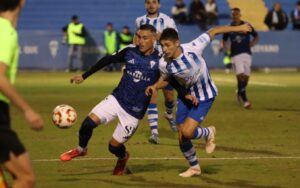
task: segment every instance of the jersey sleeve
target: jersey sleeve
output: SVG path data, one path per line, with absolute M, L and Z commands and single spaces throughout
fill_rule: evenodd
M 81 75 L 85 79 L 87 78 L 99 70 L 106 66 L 110 64 L 122 63 L 124 62 L 124 58 L 126 53 L 129 48 L 129 46 L 118 51 L 111 55 L 106 56 L 102 58 L 87 71 Z
M 258 35 L 257 31 L 256 31 L 252 25 L 251 24 L 252 32 L 250 33 L 253 37 L 257 37 Z
M 178 30 L 174 20 L 171 18 L 169 18 L 168 25 L 167 27 L 170 28 L 172 28 L 176 30 L 177 32 Z
M 1 29 L 0 32 L 0 62 L 5 64 L 9 67 L 12 60 L 11 58 L 13 57 L 12 53 L 14 52 L 13 49 L 14 45 L 13 41 L 14 41 L 10 35 L 5 32 L 1 32 Z
M 202 34 L 197 38 L 189 43 L 188 44 L 188 45 L 197 50 L 201 52 L 203 51 L 206 46 L 210 43 L 211 39 L 209 35 L 210 34 L 204 33 Z
M 139 18 L 136 18 L 135 22 L 135 26 L 136 32 L 138 30 L 140 26 L 139 23 L 139 21 L 140 23 Z

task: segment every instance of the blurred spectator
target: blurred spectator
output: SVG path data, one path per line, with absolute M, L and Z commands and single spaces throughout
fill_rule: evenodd
M 121 33 L 119 35 L 120 45 L 120 49 L 124 48 L 125 47 L 130 44 L 132 44 L 133 40 L 133 36 L 128 26 L 124 26 Z
M 189 17 L 191 21 L 199 26 L 201 30 L 206 30 L 206 16 L 205 8 L 201 0 L 192 0 L 189 7 Z
M 107 23 L 105 32 L 104 33 L 104 45 L 106 52 L 106 56 L 111 55 L 117 51 L 118 49 L 118 34 L 113 28 L 113 24 L 109 22 L 110 23 Z M 117 66 L 116 68 L 115 64 L 111 64 L 109 65 L 108 65 L 106 70 L 108 71 L 112 71 L 116 70 Z
M 217 25 L 218 11 L 217 4 L 216 6 L 215 0 L 208 0 L 206 4 L 205 5 L 206 15 L 207 19 L 206 24 L 209 25 Z
M 172 16 L 176 23 L 183 24 L 187 22 L 187 9 L 185 4 L 183 0 L 176 0 L 175 6 L 174 4 L 171 10 Z
M 72 72 L 77 70 L 79 68 L 75 68 L 73 64 L 75 59 L 77 58 L 80 62 L 80 69 L 83 70 L 82 50 L 82 48 L 86 43 L 86 32 L 83 23 L 79 22 L 78 16 L 73 14 L 71 23 L 70 23 L 62 29 L 65 37 L 69 46 L 68 55 L 68 67 L 67 72 Z
M 286 27 L 288 23 L 288 17 L 284 10 L 281 9 L 281 4 L 277 2 L 276 2 L 273 7 L 273 9 L 268 12 L 265 18 L 264 22 L 268 27 L 271 30 L 284 30 Z
M 293 26 L 293 29 L 296 30 L 300 30 L 300 1 L 298 1 L 295 8 L 291 13 L 291 18 Z

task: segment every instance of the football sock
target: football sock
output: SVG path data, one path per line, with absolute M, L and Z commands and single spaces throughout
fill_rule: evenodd
M 246 88 L 247 82 L 242 80 L 238 80 L 238 94 L 240 95 L 244 102 L 247 101 L 248 101 L 246 94 Z
M 123 144 L 119 147 L 112 146 L 109 142 L 109 148 L 108 148 L 110 152 L 120 159 L 121 159 L 125 157 L 126 149 L 124 145 Z
M 172 114 L 173 112 L 174 106 L 174 102 L 172 101 L 173 102 L 165 101 L 165 106 L 167 114 Z
M 155 104 L 149 104 L 148 109 L 148 120 L 152 135 L 153 134 L 158 134 L 158 114 L 157 105 Z
M 194 132 L 193 137 L 192 135 L 192 139 L 196 139 L 205 138 L 209 135 L 210 132 L 208 128 L 197 127 Z
M 192 166 L 196 166 L 198 165 L 198 161 L 196 155 L 196 151 L 193 146 L 191 141 L 189 140 L 190 141 L 185 141 L 181 144 L 180 145 L 180 149 L 184 156 L 188 161 L 191 167 Z
M 98 126 L 97 125 L 90 117 L 86 117 L 84 121 L 82 122 L 79 132 L 79 146 L 82 148 L 86 148 L 88 144 L 90 138 L 91 138 L 93 131 L 94 128 Z

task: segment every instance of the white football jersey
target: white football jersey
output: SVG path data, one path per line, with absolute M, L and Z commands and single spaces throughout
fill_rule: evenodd
M 178 81 L 178 83 L 186 88 L 189 88 L 191 94 L 197 97 L 200 101 L 204 101 L 213 98 L 217 95 L 217 88 L 212 80 L 207 67 L 204 59 L 202 55 L 204 49 L 210 42 L 210 36 L 206 33 L 204 33 L 190 43 L 183 44 L 180 46 L 183 53 L 178 57 L 167 63 L 167 67 L 160 66 L 161 75 L 165 78 L 171 75 Z M 161 61 L 165 61 L 164 58 L 161 58 Z
M 164 13 L 160 13 L 159 12 L 158 17 L 154 18 L 150 18 L 145 15 L 137 18 L 136 21 L 136 31 L 141 25 L 148 24 L 152 25 L 156 28 L 157 32 L 161 33 L 164 29 L 169 28 L 174 28 L 177 32 L 177 28 L 175 24 L 174 20 L 165 14 Z

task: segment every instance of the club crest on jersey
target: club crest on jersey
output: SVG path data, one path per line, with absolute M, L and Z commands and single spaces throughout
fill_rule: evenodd
M 154 61 L 150 61 L 150 65 L 151 69 L 155 66 L 156 62 Z

